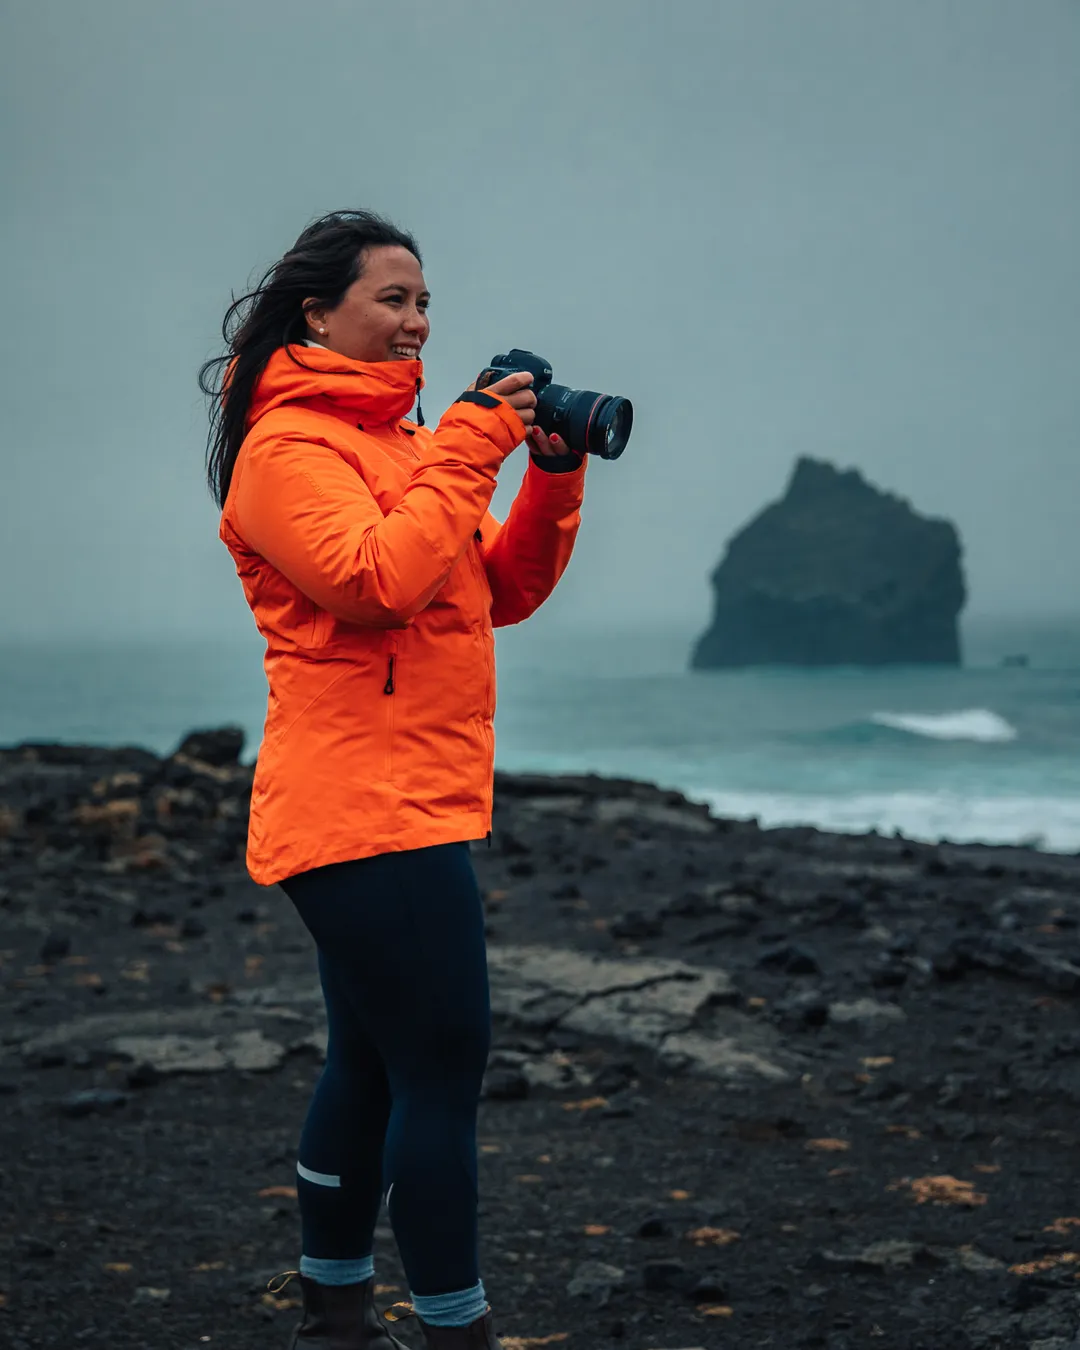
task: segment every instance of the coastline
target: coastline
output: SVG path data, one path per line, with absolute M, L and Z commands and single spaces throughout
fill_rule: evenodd
M 1008 846 L 939 844 L 720 820 L 679 794 L 627 779 L 497 774 L 493 846 L 473 849 L 487 911 L 497 1035 L 481 1122 L 485 1278 L 503 1335 L 584 1344 L 723 1346 L 1067 1347 L 1080 1322 L 1074 1257 L 1080 1226 L 1067 1192 L 1080 1135 L 1080 858 Z M 239 737 L 202 732 L 169 757 L 141 750 L 52 746 L 0 749 L 1 1097 L 14 1219 L 5 1226 L 1 1318 L 14 1344 L 191 1347 L 204 1335 L 245 1349 L 288 1338 L 289 1298 L 267 1298 L 264 1278 L 296 1263 L 291 1153 L 320 1058 L 321 1018 L 309 944 L 282 893 L 252 885 L 241 863 L 251 769 L 238 764 Z M 388 1229 L 379 1229 L 379 1280 L 401 1286 Z

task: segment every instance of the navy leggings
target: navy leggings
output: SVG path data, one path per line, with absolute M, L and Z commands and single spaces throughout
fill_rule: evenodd
M 299 1145 L 298 1188 L 305 1257 L 346 1260 L 369 1256 L 383 1193 L 412 1294 L 432 1295 L 473 1288 L 478 1282 L 476 1113 L 490 1042 L 490 1008 L 482 905 L 467 843 L 453 843 L 324 866 L 281 883 L 315 941 L 329 1024 L 328 1056 L 311 1103 Z

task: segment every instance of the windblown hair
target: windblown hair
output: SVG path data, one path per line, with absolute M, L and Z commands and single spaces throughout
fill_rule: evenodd
M 224 505 L 238 453 L 246 432 L 247 417 L 255 386 L 271 355 L 280 347 L 303 342 L 307 336 L 306 311 L 315 308 L 336 309 L 350 286 L 362 275 L 366 249 L 391 244 L 404 247 L 422 262 L 415 238 L 370 210 L 345 210 L 328 213 L 308 225 L 285 256 L 269 268 L 251 291 L 232 301 L 221 328 L 226 352 L 206 362 L 199 371 L 199 385 L 211 402 L 206 468 L 209 489 L 220 508 Z

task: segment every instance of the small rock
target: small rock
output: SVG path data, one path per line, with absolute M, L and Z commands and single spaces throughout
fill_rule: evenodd
M 34 1052 L 29 1052 L 24 1061 L 29 1068 L 46 1069 L 61 1067 L 67 1063 L 67 1055 L 65 1051 L 59 1048 L 48 1048 Z
M 635 941 L 662 936 L 663 924 L 659 916 L 646 914 L 638 911 L 632 911 L 617 918 L 611 923 L 609 931 L 614 938 Z
M 597 1095 L 611 1097 L 623 1091 L 637 1079 L 637 1068 L 630 1060 L 619 1060 L 610 1063 L 602 1067 L 593 1079 L 592 1087 Z
M 607 1106 L 600 1109 L 599 1113 L 600 1119 L 623 1119 L 632 1118 L 636 1112 L 636 1103 L 641 1100 L 625 1092 L 611 1096 Z
M 701 1276 L 691 1288 L 688 1293 L 693 1300 L 725 1303 L 729 1296 L 729 1287 L 718 1273 L 713 1272 Z
M 584 1297 L 595 1299 L 598 1306 L 605 1306 L 610 1300 L 612 1294 L 625 1288 L 626 1280 L 626 1272 L 622 1268 L 599 1261 L 587 1261 L 580 1263 L 567 1286 L 567 1293 L 573 1297 Z
M 140 907 L 133 912 L 129 921 L 130 926 L 137 928 L 161 925 L 165 926 L 172 925 L 175 920 L 175 915 L 168 911 L 162 910 L 146 910 Z
M 827 999 L 818 991 L 808 990 L 786 998 L 777 1004 L 774 1011 L 777 1018 L 783 1026 L 792 1029 L 823 1026 L 828 1021 L 829 1007 Z
M 226 767 L 237 763 L 244 746 L 245 736 L 243 729 L 237 726 L 227 726 L 218 729 L 198 730 L 187 735 L 174 753 L 216 767 Z
M 92 1088 L 68 1094 L 57 1103 L 61 1114 L 71 1118 L 77 1118 L 96 1113 L 106 1114 L 125 1105 L 129 1099 L 127 1094 L 113 1089 L 101 1088 Z
M 972 1246 L 964 1246 L 954 1250 L 931 1249 L 934 1255 L 938 1256 L 951 1266 L 976 1274 L 996 1274 L 1003 1270 L 1005 1263 L 980 1251 Z
M 154 1304 L 161 1304 L 167 1302 L 170 1298 L 172 1291 L 168 1288 L 143 1286 L 135 1289 L 132 1302 L 137 1305 Z
M 68 936 L 57 933 L 50 933 L 46 938 L 41 947 L 39 956 L 42 963 L 51 964 L 67 956 L 70 952 L 71 942 Z
M 782 943 L 765 949 L 758 957 L 757 965 L 764 968 L 776 967 L 791 975 L 820 973 L 820 968 L 816 959 L 812 953 L 794 944 Z
M 875 1271 L 880 1272 L 909 1269 L 918 1261 L 933 1260 L 930 1251 L 922 1244 L 905 1240 L 882 1240 L 853 1253 L 843 1253 L 826 1250 L 820 1253 L 820 1262 L 827 1266 L 852 1271 Z
M 15 1245 L 17 1253 L 20 1257 L 28 1259 L 47 1259 L 55 1256 L 55 1249 L 53 1245 L 44 1239 L 31 1235 L 25 1234 L 16 1238 Z
M 873 986 L 879 988 L 895 988 L 903 986 L 907 980 L 909 972 L 906 963 L 894 956 L 885 956 L 870 963 L 868 969 L 870 981 Z
M 161 1081 L 162 1076 L 158 1069 L 150 1062 L 142 1062 L 129 1071 L 126 1077 L 127 1086 L 134 1089 L 141 1089 L 155 1086 Z
M 547 1045 L 554 1049 L 565 1051 L 574 1051 L 580 1049 L 582 1042 L 581 1035 L 572 1030 L 560 1027 L 551 1029 L 546 1038 Z
M 659 1260 L 646 1263 L 642 1269 L 642 1279 L 645 1290 L 652 1292 L 673 1292 L 687 1293 L 694 1286 L 697 1277 L 678 1260 Z
M 670 1226 L 661 1216 L 650 1216 L 641 1223 L 636 1234 L 639 1238 L 653 1238 L 670 1236 L 672 1231 Z
M 193 916 L 188 916 L 184 920 L 180 930 L 180 937 L 187 939 L 198 938 L 206 935 L 207 930 L 205 924 L 200 920 Z
M 852 1024 L 875 1025 L 890 1023 L 900 1023 L 906 1021 L 906 1015 L 901 1007 L 867 997 L 847 1002 L 842 1001 L 831 1003 L 828 1010 L 830 1021 L 835 1024 Z
M 529 1081 L 522 1069 L 507 1067 L 496 1067 L 488 1072 L 484 1081 L 484 1095 L 486 1099 L 498 1101 L 514 1101 L 527 1099 L 530 1090 Z

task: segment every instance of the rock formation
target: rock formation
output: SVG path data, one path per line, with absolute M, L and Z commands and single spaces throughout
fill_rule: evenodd
M 841 471 L 826 462 L 799 459 L 784 497 L 767 508 L 734 536 L 712 578 L 715 611 L 709 628 L 698 641 L 690 664 L 699 669 L 768 664 L 823 665 L 960 664 L 958 619 L 966 597 L 958 535 L 951 522 L 919 516 L 904 499 L 875 489 L 856 471 Z

